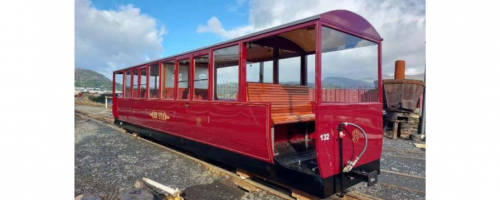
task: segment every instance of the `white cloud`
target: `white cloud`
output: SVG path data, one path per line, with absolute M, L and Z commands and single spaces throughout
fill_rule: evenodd
M 116 10 L 100 10 L 94 7 L 89 0 L 76 0 L 75 5 L 75 66 L 78 68 L 90 69 L 103 74 L 109 78 L 112 78 L 112 71 L 150 60 L 155 59 L 160 57 L 163 51 L 162 40 L 162 36 L 167 33 L 165 27 L 158 27 L 157 22 L 154 18 L 144 14 L 137 8 L 132 5 L 121 6 Z
M 410 69 L 406 69 L 405 72 L 406 75 L 414 75 L 419 74 L 424 72 L 419 70 L 420 69 L 414 68 L 408 68 Z
M 425 64 L 425 26 L 426 22 L 425 13 L 425 0 L 393 0 L 371 1 L 345 0 L 338 0 L 334 1 L 328 0 L 278 0 L 274 1 L 262 0 L 251 0 L 249 3 L 250 7 L 248 23 L 239 27 L 231 29 L 225 29 L 219 19 L 215 16 L 208 20 L 207 24 L 198 26 L 198 33 L 212 33 L 217 35 L 224 39 L 230 39 L 264 29 L 332 10 L 337 10 L 341 9 L 353 11 L 367 19 L 377 30 L 384 39 L 382 46 L 383 74 L 392 74 L 394 69 L 394 61 L 401 59 L 406 60 L 406 67 L 409 72 L 422 72 Z
M 229 12 L 235 12 L 239 10 L 247 1 L 248 0 L 236 0 L 236 5 L 231 5 L 227 7 Z
M 234 38 L 243 35 L 251 33 L 255 31 L 254 27 L 250 25 L 248 26 L 237 27 L 237 28 L 231 30 L 227 30 L 223 28 L 221 23 L 219 19 L 216 17 L 212 17 L 207 21 L 207 25 L 202 25 L 198 26 L 197 31 L 199 33 L 213 33 L 222 37 L 223 38 Z

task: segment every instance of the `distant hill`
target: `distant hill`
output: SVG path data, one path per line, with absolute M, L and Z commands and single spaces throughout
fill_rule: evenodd
M 406 74 L 405 77 L 405 79 L 423 80 L 422 81 L 424 80 L 424 75 L 426 74 L 422 73 L 420 74 L 410 75 Z M 383 79 L 392 79 L 395 77 L 392 75 L 390 76 L 384 75 Z
M 103 75 L 94 71 L 86 69 L 82 69 L 76 68 L 75 71 L 75 87 L 86 87 L 97 88 L 101 87 L 105 89 L 110 90 L 112 89 L 112 81 Z M 120 83 L 118 86 L 121 87 Z
M 424 73 L 420 73 L 422 74 L 410 75 L 405 74 L 405 79 L 423 80 L 422 81 L 424 80 Z M 394 75 L 389 75 L 383 74 L 382 77 L 382 79 L 394 79 Z M 369 83 L 374 83 L 372 82 L 376 79 L 374 78 L 370 78 L 366 77 L 368 78 L 363 78 L 362 80 Z
M 333 88 L 343 88 L 347 87 L 354 88 L 358 88 L 360 87 L 365 89 L 368 88 L 374 88 L 375 86 L 373 82 L 368 82 L 365 80 L 359 80 L 342 77 L 328 77 L 322 80 L 322 87 Z

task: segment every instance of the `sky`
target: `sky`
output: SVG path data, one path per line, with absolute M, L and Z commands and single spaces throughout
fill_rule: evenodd
M 101 0 L 75 0 L 75 67 L 94 70 L 111 79 L 112 71 L 145 62 L 225 41 L 229 39 L 332 10 L 344 9 L 357 13 L 369 21 L 384 39 L 382 46 L 382 62 L 384 74 L 391 75 L 394 70 L 394 62 L 399 59 L 406 60 L 406 73 L 411 75 L 425 72 L 425 30 L 426 24 L 424 0 L 380 0 L 376 1 L 342 0 L 239 0 L 213 1 L 193 0 L 171 1 Z M 351 57 L 354 63 L 360 57 Z M 349 63 L 349 59 L 345 59 L 344 63 Z

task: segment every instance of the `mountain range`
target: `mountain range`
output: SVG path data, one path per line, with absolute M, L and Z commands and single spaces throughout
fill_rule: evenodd
M 411 75 L 405 75 L 405 79 L 407 79 L 422 80 L 423 82 L 425 74 L 423 73 L 419 74 Z M 389 76 L 387 75 L 383 75 L 383 79 L 393 79 L 394 77 L 394 75 Z
M 324 78 L 322 83 L 322 87 L 339 87 L 346 88 L 344 87 L 357 88 L 372 88 L 375 86 L 374 83 L 375 79 L 373 78 L 354 79 L 342 77 L 326 77 L 328 78 Z M 423 74 L 409 75 L 405 75 L 405 79 L 424 80 L 424 74 L 422 73 Z M 393 79 L 394 77 L 395 76 L 383 75 L 382 79 Z M 310 86 L 314 85 L 311 83 L 309 83 Z

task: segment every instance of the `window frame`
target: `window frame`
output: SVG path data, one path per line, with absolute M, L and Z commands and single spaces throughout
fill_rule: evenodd
M 142 99 L 147 99 L 149 96 L 149 69 L 149 65 L 144 65 L 146 66 L 142 66 L 137 69 L 138 71 L 138 93 L 139 93 L 137 98 Z M 141 97 L 141 93 L 142 91 L 141 87 L 142 83 L 142 76 L 141 72 L 144 68 L 146 72 L 145 77 L 146 75 L 146 89 L 145 87 L 146 92 L 144 97 Z
M 241 68 L 242 68 L 242 63 L 241 61 L 247 57 L 243 58 L 242 57 L 242 46 L 242 41 L 237 41 L 239 42 L 233 42 L 217 46 L 210 49 L 210 57 L 212 72 L 209 79 L 213 80 L 212 81 L 211 87 L 212 89 L 211 93 L 213 102 L 214 101 L 218 101 L 237 102 L 241 101 L 241 89 L 242 75 L 246 76 L 246 74 L 243 74 Z M 238 91 L 235 99 L 217 99 L 217 85 L 216 78 L 217 72 L 215 66 L 215 51 L 220 50 L 226 48 L 232 47 L 235 46 L 238 48 L 238 67 L 237 65 L 238 71 L 238 86 L 237 84 Z
M 262 63 L 268 62 L 272 62 L 272 82 L 265 82 L 265 75 L 261 80 L 259 76 L 259 82 L 251 81 L 246 81 L 257 83 L 270 84 L 289 85 L 291 84 L 286 84 L 280 83 L 280 77 L 279 79 L 280 69 L 280 61 L 286 59 L 295 58 L 299 58 L 299 71 L 298 84 L 292 84 L 292 86 L 308 86 L 307 75 L 307 71 L 308 67 L 307 62 L 307 58 L 310 54 L 315 56 L 318 48 L 318 40 L 316 39 L 315 43 L 316 49 L 310 53 L 305 53 L 297 52 L 295 56 L 281 57 L 281 49 L 273 47 L 272 46 L 273 58 L 269 60 L 261 61 Z M 265 34 L 247 38 L 240 41 L 247 47 L 242 50 L 246 51 L 240 57 L 244 59 L 245 64 L 244 68 L 247 69 L 246 62 L 246 58 L 248 50 L 247 44 L 257 44 L 254 42 L 264 39 L 276 36 L 280 36 L 282 34 L 303 29 L 314 27 L 316 29 L 316 33 L 315 37 L 318 37 L 318 21 L 314 21 L 292 26 L 274 31 Z M 245 79 L 247 78 L 245 73 Z
M 187 54 L 185 55 L 179 56 L 175 58 L 175 70 L 174 75 L 175 73 L 174 90 L 175 88 L 174 95 L 174 100 L 181 101 L 188 101 L 192 100 L 192 95 L 191 97 L 192 89 L 192 72 L 193 72 L 192 68 L 193 64 L 192 60 L 192 56 L 191 54 Z M 178 82 L 179 74 L 180 70 L 179 61 L 185 60 L 187 59 L 189 60 L 189 64 L 188 69 L 189 70 L 188 75 L 189 80 L 188 81 L 188 90 L 189 88 L 188 94 L 188 98 L 186 99 L 179 98 L 178 89 Z
M 177 63 L 175 58 L 171 58 L 167 59 L 158 61 L 158 63 L 160 67 L 159 74 L 160 72 L 160 77 L 159 98 L 157 99 L 169 101 L 176 100 L 177 86 L 176 82 L 177 80 L 176 73 L 177 75 Z M 167 62 L 173 62 L 174 66 L 174 73 L 173 71 L 174 77 L 173 86 L 174 94 L 172 98 L 170 99 L 163 98 L 163 90 L 165 87 L 166 82 L 166 78 L 168 78 L 169 77 L 165 77 L 166 70 L 164 70 L 165 65 L 163 65 Z
M 147 99 L 161 99 L 161 63 L 159 62 L 155 63 L 152 63 L 148 65 L 147 70 L 147 80 L 148 90 Z M 155 65 L 159 66 L 158 67 L 158 84 L 157 93 L 157 97 L 151 97 L 150 88 L 150 79 L 151 67 Z
M 211 90 L 211 76 L 212 60 L 209 51 L 203 51 L 193 55 L 191 58 L 192 72 L 192 77 L 190 82 L 192 82 L 192 92 L 191 96 L 193 101 L 210 101 L 211 99 L 211 94 L 210 96 Z M 197 100 L 199 99 L 194 99 L 195 94 L 193 93 L 195 92 L 194 83 L 196 71 L 195 59 L 199 57 L 204 57 L 202 56 L 207 56 L 208 60 L 208 67 L 207 65 L 208 73 L 207 77 L 208 85 L 207 90 L 208 94 L 207 95 L 207 99 Z
M 125 73 L 127 72 L 123 71 L 115 71 L 113 74 L 113 83 L 112 90 L 113 88 L 112 94 L 114 98 L 116 94 L 116 91 L 118 91 L 116 87 L 117 80 L 116 78 L 117 74 L 121 74 L 122 76 L 122 86 L 120 92 L 121 90 L 121 96 L 117 97 L 118 98 L 123 98 L 124 96 L 125 85 L 124 83 L 125 77 Z
M 366 104 L 378 104 L 383 103 L 382 77 L 381 60 L 382 55 L 381 42 L 383 41 L 378 41 L 366 36 L 349 30 L 320 20 L 316 22 L 317 38 L 316 41 L 316 52 L 321 52 L 316 54 L 316 69 L 315 92 L 316 90 L 315 101 L 320 105 L 345 104 L 359 104 L 357 105 Z M 322 34 L 323 27 L 329 28 L 342 33 L 369 41 L 375 43 L 375 46 L 377 46 L 377 62 L 378 96 L 379 97 L 378 101 L 368 102 L 326 102 L 322 100 L 321 90 L 322 88 L 322 79 L 321 81 L 323 65 L 322 64 Z
M 123 91 L 125 92 L 123 96 L 123 98 L 132 98 L 133 86 L 133 70 L 131 69 L 126 69 L 128 70 L 124 70 L 124 87 Z M 129 92 L 127 96 L 125 95 L 127 90 L 126 86 L 127 76 L 130 76 L 131 77 L 128 77 L 130 81 L 130 87 L 128 92 Z M 127 73 L 131 73 L 128 75 L 127 74 Z
M 139 82 L 140 84 L 139 79 L 140 78 L 139 75 L 138 67 L 135 67 L 131 69 L 131 79 L 132 77 L 131 85 L 131 89 L 132 93 L 131 94 L 131 98 L 133 98 L 138 99 L 139 94 L 138 92 L 136 96 L 134 93 L 134 82 L 135 84 L 134 79 L 135 73 L 137 73 L 137 88 L 135 89 L 139 90 L 139 85 L 140 87 Z

